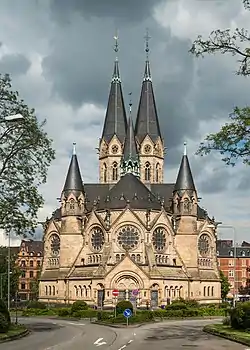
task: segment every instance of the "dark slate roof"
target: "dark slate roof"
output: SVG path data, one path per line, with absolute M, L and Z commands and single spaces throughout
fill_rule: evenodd
M 77 158 L 78 157 L 74 154 L 73 153 L 71 160 L 68 171 L 63 191 L 66 196 L 72 192 L 78 195 L 83 192 L 84 192 L 81 174 Z
M 191 190 L 195 191 L 195 187 L 191 170 L 188 159 L 187 155 L 183 155 L 177 178 L 176 184 L 174 190 L 175 191 L 187 190 Z
M 98 209 L 121 209 L 126 207 L 128 203 L 131 208 L 136 209 L 161 209 L 161 205 L 159 201 L 155 195 L 136 177 L 132 173 L 128 173 L 122 177 L 116 185 L 103 197 L 101 199 L 98 206 Z
M 135 127 L 135 134 L 140 143 L 144 139 L 146 135 L 149 135 L 151 139 L 155 142 L 159 136 L 161 138 L 159 122 L 157 114 L 156 106 L 151 78 L 149 64 L 148 60 L 146 63 L 144 79 L 142 85 L 140 100 L 139 105 Z
M 126 160 L 133 159 L 137 159 L 138 155 L 138 152 L 135 137 L 133 123 L 131 116 L 130 115 L 129 119 L 127 132 L 124 145 L 123 154 L 123 159 Z
M 26 240 L 22 240 L 21 245 L 22 246 L 20 247 L 25 246 L 26 249 L 30 254 L 31 252 L 35 254 L 39 253 L 43 254 L 43 248 L 44 246 L 43 241 Z
M 234 243 L 233 240 L 217 240 L 217 256 L 221 258 L 228 258 L 230 257 L 234 258 L 235 251 L 234 247 Z M 237 245 L 236 248 L 236 257 L 239 258 L 250 257 L 250 247 L 247 242 L 243 241 L 242 245 L 240 246 Z
M 118 62 L 116 59 L 115 63 L 113 77 L 111 83 L 110 93 L 109 96 L 107 109 L 105 118 L 103 131 L 102 135 L 102 139 L 105 139 L 108 143 L 115 134 L 120 141 L 120 142 L 124 142 L 125 136 L 126 136 L 127 124 L 126 112 L 125 109 L 121 83 L 119 72 Z

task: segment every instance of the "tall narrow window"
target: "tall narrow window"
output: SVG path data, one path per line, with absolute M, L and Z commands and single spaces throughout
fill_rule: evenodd
M 150 167 L 150 163 L 148 162 L 146 162 L 145 167 L 145 181 L 150 181 L 150 169 L 151 171 Z
M 156 165 L 156 176 L 155 176 L 157 184 L 159 181 L 159 175 L 160 169 L 160 165 L 158 162 Z
M 113 181 L 117 181 L 118 179 L 118 166 L 117 162 L 114 162 L 112 166 L 112 179 Z
M 103 170 L 103 177 L 105 184 L 107 181 L 107 167 L 106 163 L 104 163 Z

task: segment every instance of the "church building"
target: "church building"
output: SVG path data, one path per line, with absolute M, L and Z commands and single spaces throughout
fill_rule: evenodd
M 178 298 L 194 299 L 202 303 L 219 303 L 221 298 L 221 287 L 216 252 L 216 232 L 214 222 L 199 205 L 199 200 L 192 174 L 185 146 L 175 183 L 164 183 L 164 144 L 157 112 L 148 55 L 148 45 L 145 46 L 147 54 L 136 121 L 134 126 L 130 108 L 127 116 L 123 95 L 118 59 L 115 60 L 103 130 L 99 144 L 99 183 L 85 184 L 74 147 L 65 183 L 61 195 L 61 205 L 44 224 L 44 256 L 41 277 L 39 296 L 40 301 L 55 303 L 72 303 L 77 300 L 83 300 L 92 305 L 113 306 L 118 300 L 129 299 L 136 293 L 137 305 L 155 307 L 166 304 Z M 113 295 L 113 290 L 119 290 L 117 299 Z

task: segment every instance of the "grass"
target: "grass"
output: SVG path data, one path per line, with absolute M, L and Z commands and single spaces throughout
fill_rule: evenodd
M 12 324 L 10 327 L 9 331 L 6 333 L 0 333 L 0 342 L 9 340 L 10 339 L 14 337 L 17 337 L 26 331 L 27 331 L 27 328 L 23 325 L 19 325 Z
M 228 326 L 221 324 L 214 324 L 210 325 L 206 325 L 203 329 L 205 332 L 222 337 L 245 345 L 250 345 L 250 332 L 244 331 L 236 330 Z

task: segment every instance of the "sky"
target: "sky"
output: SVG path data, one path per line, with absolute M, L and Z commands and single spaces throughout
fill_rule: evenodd
M 40 188 L 46 203 L 39 213 L 39 220 L 43 220 L 59 206 L 58 197 L 60 197 L 72 151 L 72 143 L 76 141 L 77 153 L 84 183 L 98 182 L 98 157 L 96 149 L 101 136 L 114 61 L 116 55 L 113 50 L 114 36 L 118 29 L 119 41 L 119 61 L 125 101 L 128 107 L 129 101 L 128 93 L 132 92 L 132 112 L 136 115 L 145 62 L 144 37 L 148 27 L 150 36 L 150 61 L 155 95 L 162 133 L 167 150 L 165 160 L 165 182 L 175 182 L 183 151 L 183 142 L 187 141 L 189 158 L 201 206 L 207 210 L 210 216 L 226 225 L 234 225 L 237 233 L 236 241 L 249 240 L 249 200 L 250 194 L 249 175 L 250 167 L 240 164 L 233 168 L 225 165 L 216 153 L 203 157 L 194 155 L 200 143 L 208 133 L 217 131 L 228 120 L 228 116 L 235 106 L 243 107 L 249 104 L 250 79 L 235 75 L 238 65 L 235 57 L 220 54 L 198 59 L 188 52 L 198 34 L 207 37 L 212 30 L 249 26 L 250 12 L 243 10 L 242 0 L 108 0 L 104 1 L 96 0 L 0 0 L 0 73 L 10 73 L 14 87 L 29 106 L 35 108 L 39 120 L 47 119 L 46 130 L 54 142 L 56 157 L 49 170 L 47 183 Z M 232 228 L 219 230 L 219 238 L 232 238 Z M 0 244 L 6 244 L 5 236 L 0 234 Z M 18 244 L 18 240 L 13 238 L 11 244 Z M 42 235 L 39 227 L 37 237 Z

